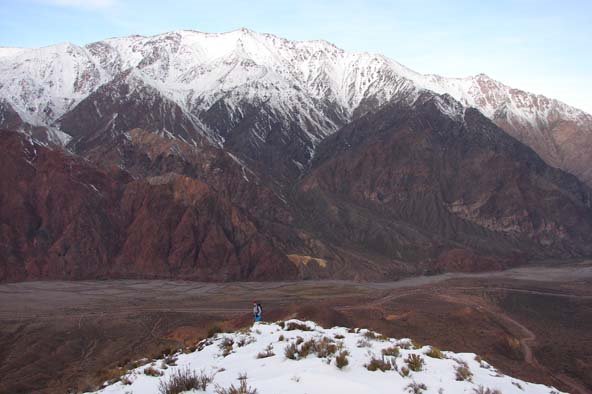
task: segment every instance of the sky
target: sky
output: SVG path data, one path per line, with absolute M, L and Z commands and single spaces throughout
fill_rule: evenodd
M 338 0 L 264 0 L 260 1 L 218 0 L 0 0 L 0 46 L 39 47 L 67 41 L 81 45 L 107 38 L 134 34 L 151 35 L 179 29 L 190 29 L 208 32 L 223 32 L 243 27 L 295 40 L 324 39 L 346 50 L 381 53 L 416 71 L 458 77 L 484 73 L 511 86 L 555 98 L 592 113 L 592 0 L 448 0 Z

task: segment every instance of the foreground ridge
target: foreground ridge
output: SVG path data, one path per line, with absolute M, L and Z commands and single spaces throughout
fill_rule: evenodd
M 275 323 L 255 323 L 253 327 L 230 333 L 215 334 L 199 343 L 195 348 L 156 360 L 143 360 L 144 364 L 124 373 L 121 377 L 105 384 L 99 393 L 177 393 L 186 390 L 193 392 L 220 393 L 401 393 L 560 393 L 555 388 L 526 382 L 502 374 L 474 353 L 454 353 L 416 344 L 410 339 L 392 339 L 366 329 L 350 329 L 343 327 L 324 328 L 311 321 L 289 320 Z

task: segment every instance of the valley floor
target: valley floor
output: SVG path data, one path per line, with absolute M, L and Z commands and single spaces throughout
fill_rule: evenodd
M 314 320 L 325 326 L 367 327 L 392 337 L 408 337 L 419 343 L 428 343 L 449 351 L 477 353 L 503 372 L 524 380 L 551 385 L 573 393 L 592 392 L 592 261 L 559 266 L 552 265 L 520 268 L 502 272 L 477 274 L 451 274 L 407 279 L 389 283 L 365 283 L 338 281 L 280 282 L 268 283 L 208 283 L 138 280 L 66 282 L 31 282 L 0 285 L 0 392 L 57 392 L 90 390 L 111 376 L 118 365 L 144 357 L 160 355 L 164 350 L 193 345 L 215 325 L 228 329 L 236 329 L 250 324 L 250 304 L 255 298 L 264 305 L 264 319 L 270 321 L 295 317 Z

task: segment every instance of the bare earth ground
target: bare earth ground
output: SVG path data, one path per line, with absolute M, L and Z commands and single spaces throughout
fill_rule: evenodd
M 368 327 L 394 337 L 409 337 L 420 343 L 432 344 L 446 350 L 477 353 L 503 371 L 524 379 L 552 385 L 573 393 L 592 393 L 592 261 L 560 266 L 526 267 L 503 272 L 478 274 L 450 274 L 409 279 L 387 283 L 363 283 L 336 281 L 317 281 L 286 283 L 239 283 L 221 284 L 186 282 L 129 280 L 124 281 L 32 282 L 0 285 L 0 393 L 36 392 L 49 393 L 78 392 L 92 389 L 112 375 L 119 365 L 144 357 L 153 357 L 168 349 L 193 345 L 215 325 L 232 329 L 250 324 L 251 300 L 262 301 L 267 321 L 295 317 L 315 320 L 326 326 L 339 325 Z

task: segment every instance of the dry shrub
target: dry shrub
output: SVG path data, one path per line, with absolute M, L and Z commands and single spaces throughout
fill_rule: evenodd
M 389 361 L 384 360 L 384 358 L 380 358 L 372 357 L 369 362 L 369 363 L 365 365 L 366 369 L 370 371 L 375 371 L 379 370 L 384 372 L 385 371 L 393 369 L 393 364 Z
M 480 385 L 478 388 L 474 388 L 473 390 L 475 394 L 502 394 L 500 390 L 495 389 L 485 388 L 485 387 Z
M 295 330 L 308 331 L 312 331 L 312 329 L 307 325 L 303 323 L 297 322 L 292 322 L 294 321 L 285 323 L 285 330 L 290 331 Z
M 159 377 L 163 375 L 163 372 L 162 372 L 151 366 L 148 367 L 144 369 L 144 374 L 150 376 L 155 377 Z
M 273 352 L 273 348 L 272 344 L 269 344 L 265 349 L 265 351 L 258 353 L 257 356 L 258 359 L 266 358 L 270 357 L 275 356 L 275 353 Z
M 219 347 L 222 351 L 222 356 L 224 357 L 228 356 L 233 350 L 234 342 L 233 338 L 225 337 L 219 345 Z
M 216 387 L 215 393 L 218 394 L 257 394 L 257 390 L 247 385 L 247 379 L 248 379 L 246 374 L 242 374 L 238 376 L 239 384 L 238 388 L 233 385 L 226 389 L 219 386 Z
M 285 336 L 282 334 L 281 334 L 278 339 L 279 342 L 280 340 L 280 342 L 285 340 Z
M 444 355 L 440 349 L 436 347 L 432 346 L 431 346 L 429 351 L 425 354 L 428 356 L 434 358 L 440 359 L 444 358 Z
M 410 370 L 417 372 L 422 370 L 424 363 L 424 361 L 422 357 L 416 354 L 409 354 L 405 361 L 406 361 L 407 364 Z
M 410 371 L 408 367 L 403 366 L 400 371 L 400 375 L 403 377 L 405 377 L 409 376 Z
M 188 368 L 177 370 L 167 381 L 161 381 L 159 387 L 159 392 L 162 394 L 179 394 L 184 392 L 193 390 L 204 391 L 206 390 L 208 385 L 213 381 L 213 375 L 207 375 L 203 370 L 199 375 L 194 371 L 192 371 Z
M 237 345 L 238 347 L 242 347 L 250 344 L 256 342 L 256 340 L 254 337 L 247 335 L 245 336 L 241 336 L 237 341 Z
M 346 337 L 343 335 L 339 334 L 335 334 L 334 337 L 336 339 L 341 340 L 339 339 L 343 339 Z
M 128 374 L 121 376 L 120 381 L 123 385 L 131 385 L 133 382 L 132 376 L 131 374 Z
M 473 375 L 469 368 L 467 363 L 463 361 L 459 360 L 456 360 L 458 364 L 455 368 L 456 374 L 456 380 L 459 381 L 471 381 Z
M 297 344 L 291 343 L 285 347 L 284 352 L 286 358 L 293 360 L 297 360 L 298 358 L 298 349 L 296 345 Z
M 177 357 L 176 357 L 173 355 L 168 355 L 170 356 L 166 356 L 163 360 L 166 365 L 171 366 L 176 366 Z
M 406 387 L 407 391 L 408 392 L 412 394 L 419 394 L 423 393 L 423 391 L 427 390 L 427 386 L 426 385 L 422 383 L 412 382 Z
M 382 352 L 382 355 L 385 356 L 389 356 L 398 357 L 400 353 L 400 351 L 399 347 L 395 346 L 392 346 L 381 350 L 383 351 Z
M 364 338 L 360 338 L 357 342 L 357 347 L 359 348 L 368 347 L 372 347 L 372 345 L 370 341 Z
M 342 369 L 349 364 L 348 358 L 349 352 L 345 350 L 343 350 L 336 356 L 335 360 L 337 368 Z

